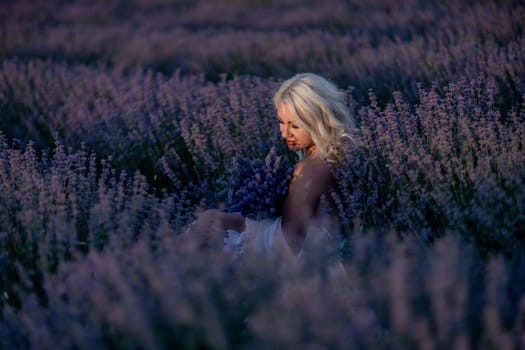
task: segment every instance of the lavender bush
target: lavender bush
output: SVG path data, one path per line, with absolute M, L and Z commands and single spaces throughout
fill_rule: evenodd
M 71 70 L 61 65 L 37 62 L 28 65 L 15 62 L 5 62 L 4 73 L 0 82 L 5 92 L 0 101 L 0 108 L 7 116 L 2 125 L 7 134 L 22 139 L 26 133 L 34 134 L 34 138 L 40 147 L 52 147 L 54 135 L 58 133 L 67 144 L 77 148 L 83 143 L 102 157 L 111 157 L 114 166 L 129 172 L 139 170 L 148 177 L 150 183 L 182 190 L 198 182 L 196 196 L 204 196 L 214 192 L 217 177 L 224 172 L 224 165 L 229 163 L 234 155 L 264 157 L 271 146 L 278 144 L 278 135 L 273 108 L 269 98 L 277 84 L 254 77 L 241 77 L 215 84 L 205 81 L 201 75 L 183 79 L 177 74 L 168 79 L 151 72 L 138 72 L 134 75 L 125 77 L 117 74 L 109 74 L 80 66 Z M 26 86 L 36 86 L 37 95 Z M 36 113 L 39 118 L 30 118 L 31 113 Z
M 524 147 L 523 141 L 524 119 L 523 109 L 513 109 L 508 117 L 502 115 L 495 102 L 496 88 L 495 83 L 481 79 L 457 82 L 447 85 L 443 96 L 434 89 L 420 92 L 420 103 L 413 108 L 406 104 L 400 94 L 394 94 L 395 102 L 380 110 L 375 103 L 359 111 L 362 121 L 361 130 L 367 149 L 371 150 L 370 158 L 378 168 L 376 179 L 371 181 L 377 187 L 370 195 L 366 195 L 370 211 L 378 209 L 401 230 L 417 231 L 431 239 L 443 229 L 450 228 L 462 232 L 486 248 L 522 249 L 524 213 L 523 209 Z
M 77 152 L 67 151 L 58 140 L 51 156 L 44 153 L 40 161 L 31 143 L 24 151 L 9 148 L 4 137 L 0 133 L 0 206 L 0 244 L 2 248 L 0 291 L 2 296 L 0 307 L 5 304 L 20 305 L 19 293 L 24 290 L 33 292 L 44 301 L 46 296 L 42 289 L 43 275 L 47 272 L 54 272 L 62 262 L 71 260 L 92 250 L 104 250 L 114 246 L 130 246 L 143 234 L 152 244 L 156 244 L 159 230 L 177 231 L 185 224 L 191 210 L 190 204 L 184 193 L 167 195 L 161 198 L 153 196 L 149 191 L 145 178 L 138 173 L 132 177 L 122 173 L 118 174 L 109 167 L 107 160 L 98 161 L 94 155 L 89 155 L 84 149 Z

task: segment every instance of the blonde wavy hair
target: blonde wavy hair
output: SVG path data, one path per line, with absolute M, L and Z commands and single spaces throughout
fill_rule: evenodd
M 298 126 L 310 134 L 315 145 L 319 157 L 331 163 L 337 163 L 340 159 L 344 138 L 352 144 L 358 143 L 350 133 L 356 127 L 344 102 L 344 93 L 337 88 L 333 83 L 318 75 L 311 73 L 300 73 L 285 81 L 274 95 L 274 104 L 277 110 L 280 103 L 287 105 L 292 117 L 296 122 Z

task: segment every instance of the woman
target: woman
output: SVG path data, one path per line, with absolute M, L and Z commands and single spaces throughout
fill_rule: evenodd
M 353 140 L 348 132 L 354 126 L 344 102 L 344 94 L 326 79 L 311 73 L 303 73 L 295 76 L 283 83 L 274 96 L 274 102 L 277 112 L 281 135 L 290 149 L 298 154 L 300 159 L 294 168 L 282 209 L 282 216 L 276 219 L 262 220 L 252 220 L 237 214 L 228 213 L 213 209 L 203 212 L 191 227 L 191 231 L 203 235 L 216 244 L 223 244 L 223 237 L 226 232 L 225 246 L 252 250 L 257 253 L 270 255 L 282 251 L 291 256 L 302 256 L 311 242 L 317 242 L 319 238 L 333 237 L 340 229 L 330 192 L 334 184 L 331 167 L 337 166 L 342 150 L 344 139 Z

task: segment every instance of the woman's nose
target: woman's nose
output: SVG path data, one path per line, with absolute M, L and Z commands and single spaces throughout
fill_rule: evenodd
M 282 136 L 282 138 L 286 138 L 285 139 L 290 137 L 290 127 L 288 126 L 283 126 L 281 130 Z

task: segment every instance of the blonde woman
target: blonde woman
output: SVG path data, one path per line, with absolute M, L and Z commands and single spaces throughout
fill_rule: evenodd
M 322 239 L 332 238 L 339 232 L 340 227 L 330 192 L 334 184 L 332 168 L 338 165 L 343 145 L 344 139 L 353 140 L 349 133 L 354 126 L 347 108 L 344 103 L 344 94 L 332 83 L 320 76 L 310 73 L 299 74 L 284 82 L 275 94 L 274 99 L 281 135 L 290 149 L 299 155 L 299 160 L 295 166 L 282 209 L 282 216 L 276 219 L 252 220 L 237 214 L 228 213 L 213 209 L 204 211 L 192 225 L 190 231 L 207 237 L 218 244 L 224 244 L 226 248 L 241 247 L 243 252 L 252 251 L 258 254 L 271 255 L 281 251 L 293 257 L 304 255 L 311 242 L 327 241 Z M 226 237 L 223 242 L 224 233 Z

